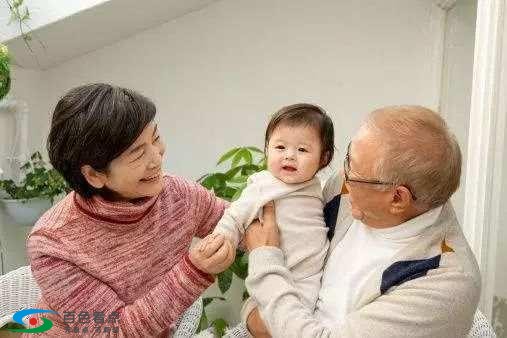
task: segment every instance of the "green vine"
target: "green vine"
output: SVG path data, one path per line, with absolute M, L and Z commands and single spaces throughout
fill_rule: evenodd
M 33 50 L 30 45 L 30 41 L 32 40 L 31 29 L 27 22 L 30 20 L 30 13 L 28 7 L 24 4 L 24 0 L 4 0 L 9 8 L 11 15 L 10 19 L 8 23 L 9 25 L 15 22 L 18 24 L 19 30 L 24 41 L 25 45 L 29 51 L 33 53 Z

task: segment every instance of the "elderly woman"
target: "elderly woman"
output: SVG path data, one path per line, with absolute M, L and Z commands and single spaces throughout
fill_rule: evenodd
M 44 215 L 35 226 L 28 239 L 27 250 L 33 274 L 43 294 L 36 307 L 56 312 L 48 316 L 55 326 L 43 334 L 51 337 L 88 334 L 124 336 L 167 336 L 171 326 L 214 280 L 214 274 L 221 272 L 234 261 L 235 251 L 222 237 L 216 236 L 204 250 L 189 249 L 193 236 L 204 237 L 210 233 L 222 215 L 225 207 L 225 203 L 197 184 L 175 176 L 163 176 L 161 169 L 165 148 L 154 120 L 156 109 L 152 102 L 134 91 L 105 84 L 95 84 L 78 87 L 68 92 L 58 103 L 54 111 L 48 142 L 48 150 L 52 165 L 63 175 L 73 191 Z

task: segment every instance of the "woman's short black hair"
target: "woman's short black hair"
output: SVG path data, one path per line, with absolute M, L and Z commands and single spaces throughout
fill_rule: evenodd
M 265 133 L 265 148 L 266 150 L 271 136 L 276 128 L 281 125 L 287 125 L 292 127 L 297 126 L 308 126 L 318 129 L 322 147 L 321 158 L 323 161 L 321 168 L 326 167 L 332 160 L 334 153 L 334 129 L 332 121 L 324 109 L 317 105 L 306 103 L 299 103 L 283 107 L 272 116 Z
M 71 188 L 81 195 L 87 198 L 102 192 L 88 184 L 81 172 L 82 165 L 89 165 L 96 170 L 106 172 L 111 161 L 117 157 L 123 152 L 137 139 L 144 129 L 154 118 L 156 114 L 156 107 L 151 100 L 132 90 L 102 83 L 97 83 L 80 86 L 72 89 L 63 96 L 56 105 L 53 115 L 47 145 L 51 165 L 65 178 Z

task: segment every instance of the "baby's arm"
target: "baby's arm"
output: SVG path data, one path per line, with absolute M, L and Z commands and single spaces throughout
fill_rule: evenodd
M 243 191 L 239 199 L 231 203 L 224 213 L 213 232 L 215 234 L 222 234 L 231 240 L 235 247 L 237 247 L 244 234 L 245 230 L 257 216 L 259 209 L 263 206 L 258 187 L 254 182 L 250 181 L 246 188 Z

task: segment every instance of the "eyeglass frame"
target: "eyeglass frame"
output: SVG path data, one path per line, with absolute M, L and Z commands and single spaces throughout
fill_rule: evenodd
M 362 179 L 358 178 L 354 179 L 349 177 L 349 174 L 351 170 L 350 165 L 350 152 L 351 142 L 348 143 L 346 155 L 344 159 L 344 168 L 343 168 L 345 183 L 352 182 L 368 184 L 379 185 L 384 185 L 401 186 L 405 187 L 409 191 L 411 195 L 413 200 L 416 202 L 417 198 L 408 185 L 404 184 L 397 184 L 393 182 L 388 182 L 380 180 L 374 179 Z

